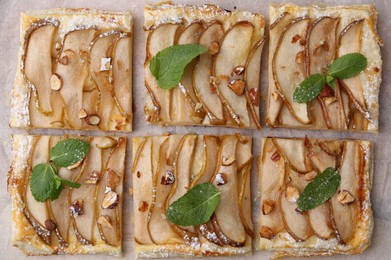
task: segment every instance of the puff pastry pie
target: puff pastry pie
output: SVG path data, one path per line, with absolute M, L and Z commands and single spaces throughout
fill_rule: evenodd
M 144 10 L 146 38 L 145 85 L 147 92 L 145 111 L 147 121 L 154 124 L 169 125 L 222 125 L 234 127 L 255 128 L 260 128 L 259 115 L 259 98 L 260 66 L 262 50 L 264 42 L 264 19 L 261 15 L 243 11 L 228 11 L 213 5 L 175 5 L 166 3 L 158 5 L 147 5 Z M 159 88 L 156 81 L 149 68 L 150 60 L 160 51 L 172 45 L 197 43 L 208 48 L 208 53 L 203 54 L 188 65 L 180 82 L 176 88 L 169 90 Z
M 220 136 L 206 136 L 190 134 L 182 136 L 178 135 L 155 137 L 137 137 L 132 139 L 133 145 L 133 165 L 132 169 L 133 179 L 134 217 L 136 247 L 135 248 L 136 256 L 151 258 L 189 256 L 219 256 L 251 254 L 251 243 L 253 235 L 253 226 L 251 218 L 250 188 L 251 150 L 251 139 L 240 135 Z M 212 182 L 220 192 L 220 202 L 210 221 L 204 225 L 183 227 L 169 222 L 166 218 L 167 207 L 183 195 L 193 186 L 205 182 Z
M 21 17 L 21 26 L 19 60 L 14 86 L 12 92 L 12 105 L 10 127 L 62 128 L 90 130 L 116 131 L 131 131 L 132 111 L 132 18 L 129 12 L 113 12 L 84 9 L 54 9 L 48 10 L 22 12 Z
M 269 81 L 267 113 L 266 121 L 268 125 L 275 127 L 288 127 L 318 129 L 332 129 L 343 130 L 348 129 L 377 132 L 379 111 L 378 102 L 379 89 L 381 81 L 382 62 L 380 48 L 383 44 L 376 30 L 377 12 L 373 5 L 334 6 L 330 7 L 318 6 L 310 6 L 304 7 L 291 4 L 270 4 Z M 293 100 L 293 93 L 299 83 L 312 74 L 325 72 L 323 71 L 334 59 L 346 54 L 355 52 L 361 53 L 367 58 L 368 64 L 366 69 L 355 77 L 337 81 L 335 90 L 326 86 L 318 98 L 308 103 L 298 103 Z
M 373 218 L 370 199 L 370 192 L 372 185 L 372 145 L 369 141 L 348 140 L 294 139 L 270 138 L 263 139 L 261 151 L 259 175 L 260 204 L 261 210 L 259 218 L 258 233 L 259 242 L 257 244 L 258 249 L 276 250 L 276 256 L 301 256 L 361 253 L 369 246 L 373 229 Z M 311 210 L 301 213 L 297 212 L 297 197 L 314 177 L 329 167 L 337 168 L 341 178 L 340 185 L 335 194 L 323 204 Z
M 53 201 L 37 202 L 31 194 L 29 182 L 32 168 L 37 164 L 49 161 L 49 149 L 68 136 L 41 136 L 13 135 L 13 161 L 8 180 L 12 206 L 12 244 L 29 255 L 74 254 L 105 254 L 117 256 L 121 255 L 122 229 L 123 177 L 125 164 L 126 138 L 122 137 L 117 138 L 105 137 L 78 137 L 90 142 L 91 148 L 85 159 L 75 168 L 60 168 L 59 177 L 77 182 L 82 186 L 76 190 L 66 186 L 60 194 L 59 198 Z M 116 206 L 107 207 L 109 192 L 117 194 Z

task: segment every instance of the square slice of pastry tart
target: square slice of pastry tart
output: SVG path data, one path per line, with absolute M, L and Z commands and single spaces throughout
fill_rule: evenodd
M 20 46 L 19 59 L 15 81 L 12 92 L 11 127 L 47 128 L 61 128 L 83 130 L 122 131 L 132 131 L 132 29 L 133 23 L 131 14 L 127 12 L 114 12 L 85 9 L 55 9 L 47 10 L 21 12 Z
M 77 254 L 102 254 L 120 256 L 122 249 L 122 215 L 124 170 L 127 139 L 123 137 L 91 137 L 69 136 L 45 136 L 13 135 L 13 160 L 8 179 L 8 187 L 11 195 L 12 215 L 12 244 L 28 255 Z
M 373 5 L 329 6 L 299 6 L 291 4 L 271 4 L 269 8 L 270 16 L 269 73 L 269 82 L 266 123 L 273 127 L 286 127 L 318 129 L 352 130 L 378 132 L 378 125 L 379 109 L 378 98 L 381 79 L 382 62 L 380 48 L 383 44 L 376 30 L 377 12 Z
M 261 56 L 264 43 L 264 19 L 262 15 L 243 11 L 229 11 L 214 5 L 175 5 L 166 3 L 157 5 L 146 5 L 144 12 L 145 17 L 146 45 L 145 77 L 146 97 L 145 113 L 147 122 L 154 124 L 167 125 L 218 125 L 247 128 L 260 128 L 259 109 L 259 89 Z
M 343 254 L 357 254 L 362 252 L 370 245 L 373 228 L 373 218 L 370 199 L 370 192 L 372 185 L 373 162 L 372 143 L 367 141 L 351 140 L 333 140 L 300 138 L 290 139 L 268 137 L 262 141 L 259 165 L 258 186 L 260 193 L 260 210 L 257 229 L 257 250 L 272 250 L 276 252 L 276 256 L 305 256 Z
M 251 243 L 253 235 L 253 227 L 251 213 L 250 174 L 252 157 L 251 150 L 252 142 L 251 138 L 238 135 L 216 136 L 187 134 L 189 135 L 174 135 L 155 137 L 136 137 L 132 139 L 133 147 L 133 164 L 132 168 L 133 180 L 135 253 L 137 257 L 148 258 L 247 255 L 251 254 Z

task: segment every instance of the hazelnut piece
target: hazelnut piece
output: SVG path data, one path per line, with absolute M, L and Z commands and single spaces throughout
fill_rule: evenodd
M 240 75 L 244 73 L 245 68 L 242 66 L 238 66 L 234 68 L 231 75 L 233 76 L 236 75 Z
M 85 109 L 83 107 L 81 110 L 80 108 L 79 114 L 79 118 L 82 119 L 86 118 L 87 117 L 87 113 Z
M 245 81 L 240 79 L 233 79 L 235 80 L 231 80 L 228 84 L 228 86 L 237 96 L 241 96 L 244 92 L 245 86 Z
M 141 212 L 145 212 L 148 208 L 148 203 L 145 201 L 140 201 L 138 210 Z
M 68 57 L 69 56 L 65 55 L 59 59 L 58 62 L 63 65 L 67 65 L 69 60 L 68 61 Z
M 102 204 L 102 208 L 105 209 L 113 209 L 118 205 L 119 201 L 119 196 L 116 192 L 110 191 L 109 192 L 105 194 Z
M 227 178 L 226 174 L 222 173 L 217 173 L 216 176 L 216 182 L 217 186 L 221 186 L 226 184 L 227 182 Z
M 272 200 L 265 200 L 264 202 L 263 200 L 262 209 L 262 213 L 263 215 L 267 215 L 271 213 L 273 211 L 275 204 Z
M 337 200 L 343 205 L 347 205 L 351 204 L 355 200 L 353 196 L 346 190 L 343 190 L 339 191 L 339 192 L 337 196 Z
M 62 85 L 62 81 L 59 75 L 57 74 L 53 74 L 50 78 L 50 85 L 51 89 L 57 91 L 61 89 Z
M 100 178 L 99 177 L 100 173 L 97 171 L 95 170 L 91 172 L 89 179 L 88 179 L 84 182 L 87 184 L 97 184 Z
M 280 160 L 281 156 L 279 152 L 277 151 L 276 151 L 270 156 L 272 157 L 270 157 L 273 162 L 276 162 Z
M 71 206 L 70 209 L 71 214 L 76 217 L 80 215 L 83 215 L 84 211 L 84 201 L 80 199 L 77 199 L 73 201 Z
M 45 223 L 45 228 L 50 231 L 54 230 L 56 229 L 56 225 L 51 219 L 47 219 L 46 221 L 45 219 L 44 225 Z
M 175 177 L 172 171 L 167 170 L 164 177 L 163 175 L 161 179 L 161 184 L 164 185 L 170 185 L 174 183 L 175 181 Z
M 300 194 L 297 188 L 292 186 L 288 186 L 286 190 L 286 197 L 288 201 L 292 203 L 296 203 L 300 196 Z

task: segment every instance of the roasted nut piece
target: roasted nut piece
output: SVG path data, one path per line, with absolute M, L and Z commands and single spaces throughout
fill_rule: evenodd
M 355 200 L 353 196 L 346 190 L 342 190 L 338 192 L 337 199 L 340 203 L 344 205 L 347 205 L 351 204 Z
M 164 185 L 170 185 L 174 183 L 175 181 L 175 177 L 172 171 L 168 170 L 167 169 L 165 176 L 162 176 L 161 180 L 161 184 Z
M 267 239 L 272 239 L 275 235 L 272 230 L 272 229 L 266 226 L 261 226 L 260 231 L 260 236 Z
M 249 92 L 249 97 L 252 104 L 256 106 L 259 106 L 259 97 L 258 93 L 259 93 L 257 88 L 251 88 Z
M 62 82 L 61 77 L 57 74 L 53 74 L 50 78 L 50 85 L 51 89 L 56 91 L 60 90 L 62 86 Z
M 238 66 L 234 68 L 231 75 L 233 76 L 235 75 L 239 75 L 243 74 L 243 73 L 245 69 L 243 66 Z
M 91 172 L 89 179 L 88 179 L 84 182 L 87 184 L 97 184 L 100 178 L 99 177 L 100 173 L 97 171 L 95 170 Z
M 99 222 L 97 223 L 103 226 L 111 228 L 112 227 L 110 218 L 108 217 L 110 216 L 102 216 L 104 215 L 100 216 L 99 217 L 97 222 Z
M 310 181 L 312 180 L 316 177 L 317 173 L 318 172 L 312 171 L 310 172 L 309 172 L 305 174 L 304 178 L 306 181 Z
M 299 36 L 301 35 L 297 34 L 296 35 L 292 37 L 291 43 L 295 43 L 302 38 Z
M 108 191 L 110 192 L 106 193 L 102 203 L 102 208 L 105 209 L 113 209 L 118 205 L 119 201 L 119 195 L 117 193 L 113 191 Z
M 111 169 L 107 169 L 107 178 L 109 187 L 111 191 L 115 190 L 120 181 L 120 177 L 115 171 Z
M 216 176 L 216 182 L 217 186 L 221 186 L 227 183 L 227 179 L 226 174 L 222 173 L 217 173 Z
M 288 201 L 293 203 L 297 202 L 298 198 L 299 200 L 300 194 L 297 188 L 292 186 L 288 186 L 286 190 L 286 197 Z
M 87 117 L 87 113 L 85 109 L 83 107 L 81 110 L 80 108 L 79 114 L 79 118 L 82 119 L 86 118 Z
M 58 60 L 59 63 L 63 65 L 67 65 L 68 63 L 68 56 L 66 55 L 64 56 Z
M 213 41 L 213 43 L 212 41 L 209 49 L 209 53 L 210 55 L 214 55 L 218 53 L 220 48 L 219 43 L 215 41 Z
M 275 151 L 270 158 L 271 158 L 272 161 L 275 162 L 279 161 L 281 157 L 280 153 L 277 151 Z
M 273 210 L 275 205 L 274 201 L 270 200 L 265 200 L 264 202 L 263 200 L 262 207 L 262 213 L 263 215 L 267 215 L 271 213 Z
M 127 121 L 126 117 L 122 116 L 124 115 L 118 114 L 114 114 L 113 117 L 113 121 L 118 125 L 125 125 Z
M 111 58 L 103 57 L 102 59 L 101 57 L 101 62 L 100 71 L 106 71 L 110 70 L 110 68 Z
M 231 80 L 228 84 L 228 86 L 236 95 L 240 96 L 244 93 L 245 85 L 246 84 L 244 80 L 238 79 L 233 79 L 235 80 Z
M 145 201 L 140 201 L 138 210 L 141 212 L 145 212 L 148 208 L 148 203 Z
M 80 215 L 83 215 L 84 211 L 84 201 L 80 199 L 77 199 L 73 201 L 71 206 L 70 209 L 71 214 L 76 217 Z
M 55 229 L 56 228 L 56 224 L 50 219 L 47 219 L 44 223 L 47 230 L 51 231 Z
M 113 138 L 109 137 L 104 137 L 102 138 L 101 138 L 100 142 L 95 146 L 98 148 L 103 149 L 107 149 L 112 147 L 116 145 L 117 144 L 117 140 Z
M 56 42 L 55 47 L 56 51 L 60 51 L 62 47 L 62 44 L 60 42 Z
M 98 115 L 92 114 L 93 115 L 89 115 L 85 118 L 85 122 L 90 125 L 94 125 L 93 126 L 99 125 L 100 121 L 100 117 Z
M 226 158 L 224 155 L 222 158 L 222 165 L 225 166 L 229 166 L 236 162 L 236 159 L 234 157 Z

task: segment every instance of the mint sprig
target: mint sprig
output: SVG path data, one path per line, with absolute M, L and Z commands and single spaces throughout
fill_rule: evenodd
M 58 167 L 68 167 L 83 160 L 87 154 L 90 147 L 89 143 L 80 139 L 67 139 L 57 143 L 50 151 L 50 158 L 51 162 L 39 164 L 33 167 L 30 179 L 30 190 L 35 200 L 39 202 L 43 202 L 49 199 L 53 201 L 57 199 L 66 185 L 73 188 L 79 188 L 81 185 L 77 183 L 63 179 L 58 176 Z
M 168 207 L 166 215 L 168 220 L 172 223 L 183 226 L 187 226 L 200 225 L 208 222 L 218 205 L 220 200 L 220 192 L 213 184 L 209 183 L 203 183 L 195 186 L 186 192 L 183 196 L 173 203 Z
M 306 103 L 311 101 L 317 97 L 321 92 L 326 84 L 335 89 L 336 81 L 338 79 L 344 79 L 354 77 L 362 71 L 367 67 L 367 60 L 365 56 L 359 53 L 351 53 L 342 56 L 334 60 L 329 67 L 325 74 L 314 74 L 310 76 L 300 83 L 295 90 L 293 96 L 295 102 L 302 103 Z
M 151 72 L 156 79 L 159 87 L 163 89 L 170 89 L 176 87 L 180 81 L 184 72 L 186 66 L 196 57 L 208 51 L 208 49 L 198 44 L 186 44 L 184 45 L 174 45 L 167 48 L 159 52 L 151 59 L 149 67 Z

